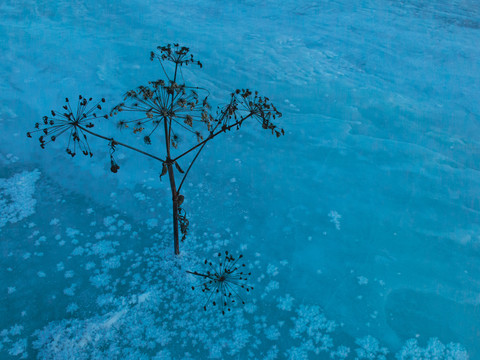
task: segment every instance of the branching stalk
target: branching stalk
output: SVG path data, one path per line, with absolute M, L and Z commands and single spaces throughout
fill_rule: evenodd
M 160 62 L 167 81 L 160 79 L 126 92 L 123 101 L 113 108 L 109 114 L 101 117 L 108 119 L 122 112 L 126 114 L 140 114 L 133 119 L 120 120 L 118 124 L 120 128 L 132 127 L 134 135 L 148 129 L 143 139 L 146 144 L 151 145 L 154 133 L 162 132 L 162 122 L 165 141 L 165 159 L 140 149 L 92 131 L 95 122 L 99 117 L 96 112 L 102 109 L 105 98 L 92 104 L 92 98 L 78 97 L 77 108 L 73 109 L 69 99 L 65 98 L 66 103 L 61 110 L 51 110 L 51 115 L 45 116 L 35 124 L 35 129 L 25 134 L 30 138 L 36 133 L 42 149 L 49 143 L 56 141 L 58 137 L 64 134 L 68 136 L 66 152 L 73 157 L 80 153 L 86 156 L 93 156 L 87 137 L 89 135 L 108 141 L 110 149 L 111 171 L 115 174 L 120 168 L 113 157 L 117 146 L 121 146 L 161 162 L 162 166 L 160 178 L 168 173 L 172 197 L 174 244 L 174 253 L 179 255 L 179 227 L 184 239 L 187 233 L 189 222 L 182 207 L 184 198 L 180 191 L 191 169 L 208 142 L 221 134 L 235 127 L 239 128 L 245 120 L 251 117 L 256 119 L 263 129 L 269 130 L 278 137 L 284 134 L 284 130 L 276 127 L 270 120 L 282 116 L 266 97 L 261 97 L 258 92 L 247 89 L 237 89 L 231 95 L 230 103 L 215 118 L 210 115 L 210 106 L 207 101 L 210 94 L 205 88 L 187 86 L 183 83 L 177 84 L 177 76 L 183 79 L 182 66 L 195 65 L 202 67 L 201 62 L 195 59 L 187 47 L 182 47 L 178 44 L 160 46 L 149 55 L 151 60 L 157 58 Z M 198 143 L 172 159 L 171 148 L 179 146 L 179 137 L 174 126 L 196 136 Z M 177 161 L 193 151 L 197 151 L 184 173 Z M 163 65 L 164 60 L 175 64 L 173 78 L 169 77 Z M 176 187 L 175 170 L 183 174 L 178 188 Z M 203 98 L 195 90 L 206 91 L 207 96 Z M 197 273 L 191 273 L 198 276 L 210 277 Z M 230 257 L 225 257 L 229 262 L 234 260 Z M 223 283 L 222 277 L 217 280 Z M 227 125 L 232 120 L 233 124 Z
M 163 163 L 166 161 L 156 156 L 146 152 L 139 149 L 118 141 L 113 138 L 109 138 L 99 134 L 91 131 L 79 125 L 77 125 L 77 127 L 86 132 L 92 135 L 97 137 L 108 141 L 112 141 L 115 145 L 119 145 L 127 148 L 140 153 L 147 156 L 159 161 Z
M 227 131 L 234 127 L 242 124 L 242 122 L 254 114 L 251 113 L 250 114 L 239 120 L 233 124 L 228 126 L 223 129 L 220 130 L 213 134 L 212 134 L 206 139 L 199 143 L 180 155 L 173 159 L 173 161 L 176 161 L 189 153 L 199 147 L 204 145 L 204 144 L 220 134 Z

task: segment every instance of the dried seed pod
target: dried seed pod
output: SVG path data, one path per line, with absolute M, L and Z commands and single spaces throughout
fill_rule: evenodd
M 168 171 L 168 168 L 165 162 L 163 163 L 162 164 L 162 171 L 160 175 L 160 181 L 162 177 L 162 176 L 166 175 Z
M 179 164 L 175 161 L 174 164 L 176 168 L 179 172 L 183 174 L 184 172 L 181 168 Z
M 182 205 L 184 201 L 184 199 L 185 199 L 183 195 L 178 195 L 178 201 L 177 199 L 178 205 L 178 206 Z

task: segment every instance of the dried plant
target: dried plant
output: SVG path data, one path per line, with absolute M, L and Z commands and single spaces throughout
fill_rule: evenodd
M 35 130 L 27 133 L 27 137 L 31 138 L 34 133 L 40 132 L 39 140 L 41 148 L 44 149 L 47 143 L 55 141 L 58 137 L 64 133 L 68 133 L 69 137 L 66 152 L 73 157 L 76 155 L 78 149 L 85 155 L 93 156 L 88 143 L 84 128 L 90 128 L 94 127 L 93 120 L 97 119 L 96 110 L 102 110 L 101 104 L 106 100 L 102 98 L 99 102 L 87 109 L 88 104 L 92 101 L 92 98 L 86 99 L 80 94 L 75 113 L 71 106 L 68 98 L 65 99 L 66 103 L 60 111 L 51 110 L 51 116 L 44 116 L 41 122 L 35 124 Z M 104 115 L 103 118 L 108 118 L 108 115 Z
M 278 137 L 284 134 L 284 130 L 279 128 L 271 122 L 282 114 L 270 103 L 269 99 L 247 89 L 237 90 L 232 93 L 227 104 L 219 108 L 213 117 L 208 101 L 209 91 L 203 88 L 187 86 L 183 80 L 182 67 L 189 65 L 203 66 L 190 53 L 188 48 L 170 44 L 165 46 L 159 46 L 150 56 L 151 60 L 159 60 L 166 79 L 160 79 L 126 92 L 123 101 L 112 109 L 109 115 L 101 115 L 106 119 L 121 115 L 122 119 L 117 121 L 118 129 L 131 129 L 134 134 L 142 133 L 144 143 L 151 146 L 158 139 L 165 144 L 164 156 L 159 156 L 93 131 L 93 121 L 99 117 L 94 111 L 101 110 L 104 99 L 89 108 L 91 100 L 79 95 L 77 109 L 73 110 L 68 99 L 63 107 L 64 111 L 52 111 L 52 117 L 48 116 L 43 117 L 43 123 L 35 123 L 35 130 L 26 134 L 30 137 L 37 132 L 41 133 L 39 139 L 41 148 L 64 133 L 69 133 L 67 152 L 74 157 L 78 149 L 85 155 L 93 155 L 87 140 L 87 134 L 106 140 L 110 151 L 110 168 L 115 174 L 120 168 L 114 157 L 117 146 L 124 147 L 161 162 L 160 177 L 168 175 L 172 196 L 174 253 L 179 255 L 179 230 L 183 241 L 186 237 L 189 223 L 185 211 L 181 206 L 185 199 L 181 192 L 182 186 L 190 170 L 207 143 L 219 135 L 234 128 L 238 129 L 250 118 L 256 120 L 263 129 L 269 130 Z M 179 140 L 186 135 L 191 135 L 196 143 L 193 145 Z M 184 172 L 181 166 L 180 161 L 187 165 Z M 167 63 L 171 65 L 171 72 L 166 71 Z M 190 147 L 182 149 L 182 145 Z
M 240 294 L 241 291 L 249 292 L 254 288 L 247 284 L 248 278 L 251 274 L 250 272 L 246 273 L 243 269 L 247 266 L 243 263 L 239 265 L 239 260 L 243 258 L 243 254 L 235 258 L 226 250 L 222 259 L 222 253 L 218 253 L 219 263 L 214 265 L 211 261 L 205 260 L 204 264 L 210 266 L 205 272 L 189 271 L 186 272 L 200 278 L 200 288 L 207 298 L 204 308 L 205 312 L 208 305 L 218 306 L 223 314 L 227 311 L 231 311 L 231 306 L 238 302 L 245 303 Z M 197 289 L 193 285 L 192 290 Z

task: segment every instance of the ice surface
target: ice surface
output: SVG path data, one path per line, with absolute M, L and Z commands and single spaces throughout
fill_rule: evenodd
M 0 4 L 0 140 L 0 358 L 81 359 L 192 359 L 215 358 L 262 359 L 480 359 L 480 316 L 480 182 L 479 177 L 480 135 L 480 5 L 470 0 L 267 1 L 93 1 L 3 0 Z M 150 50 L 169 41 L 188 46 L 205 67 L 197 72 L 187 68 L 182 74 L 188 83 L 210 89 L 212 104 L 222 104 L 236 87 L 250 87 L 269 97 L 284 115 L 280 121 L 287 134 L 277 140 L 249 125 L 209 144 L 184 184 L 185 205 L 192 227 L 179 258 L 173 258 L 168 181 L 158 182 L 158 164 L 123 150 L 117 151 L 120 172 L 110 174 L 106 144 L 91 140 L 94 158 L 69 158 L 60 140 L 43 150 L 24 134 L 51 109 L 60 108 L 65 97 L 81 94 L 107 100 L 107 107 L 118 103 L 125 91 L 162 75 L 160 66 L 147 60 Z M 245 298 L 247 304 L 222 317 L 213 308 L 203 312 L 204 296 L 191 290 L 192 280 L 184 270 L 196 270 L 217 251 L 243 252 L 252 272 L 253 292 Z M 96 129 L 117 136 L 114 124 L 104 119 Z M 125 131 L 119 140 L 141 141 Z
M 15 223 L 33 214 L 35 210 L 36 200 L 32 197 L 35 190 L 35 182 L 40 178 L 40 172 L 36 169 L 30 172 L 26 171 L 13 175 L 11 178 L 5 179 L 0 178 L 0 212 L 2 215 L 0 218 L 0 228 L 4 227 L 7 223 Z

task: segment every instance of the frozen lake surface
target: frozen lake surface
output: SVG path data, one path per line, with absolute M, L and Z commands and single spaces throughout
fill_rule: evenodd
M 0 4 L 0 140 L 0 358 L 81 359 L 480 359 L 480 5 L 472 0 L 340 1 L 186 1 L 89 1 L 3 0 Z M 107 99 L 107 109 L 120 102 L 125 91 L 163 76 L 160 65 L 149 61 L 149 52 L 159 45 L 176 42 L 189 47 L 204 69 L 184 69 L 186 83 L 209 88 L 212 105 L 223 104 L 235 88 L 253 88 L 269 98 L 284 115 L 277 121 L 286 135 L 277 139 L 252 124 L 211 141 L 192 170 L 183 191 L 191 229 L 178 257 L 173 256 L 169 181 L 158 182 L 159 164 L 125 150 L 117 150 L 120 172 L 111 174 L 108 148 L 99 141 L 91 140 L 94 158 L 69 157 L 61 140 L 43 150 L 25 135 L 42 117 L 79 94 Z M 203 311 L 204 296 L 190 288 L 195 279 L 184 271 L 203 269 L 203 261 L 224 250 L 244 255 L 255 291 L 245 297 L 246 304 L 223 317 L 214 307 Z M 97 128 L 107 134 L 118 134 L 113 121 L 101 120 Z M 140 143 L 133 134 L 123 133 L 124 139 Z

